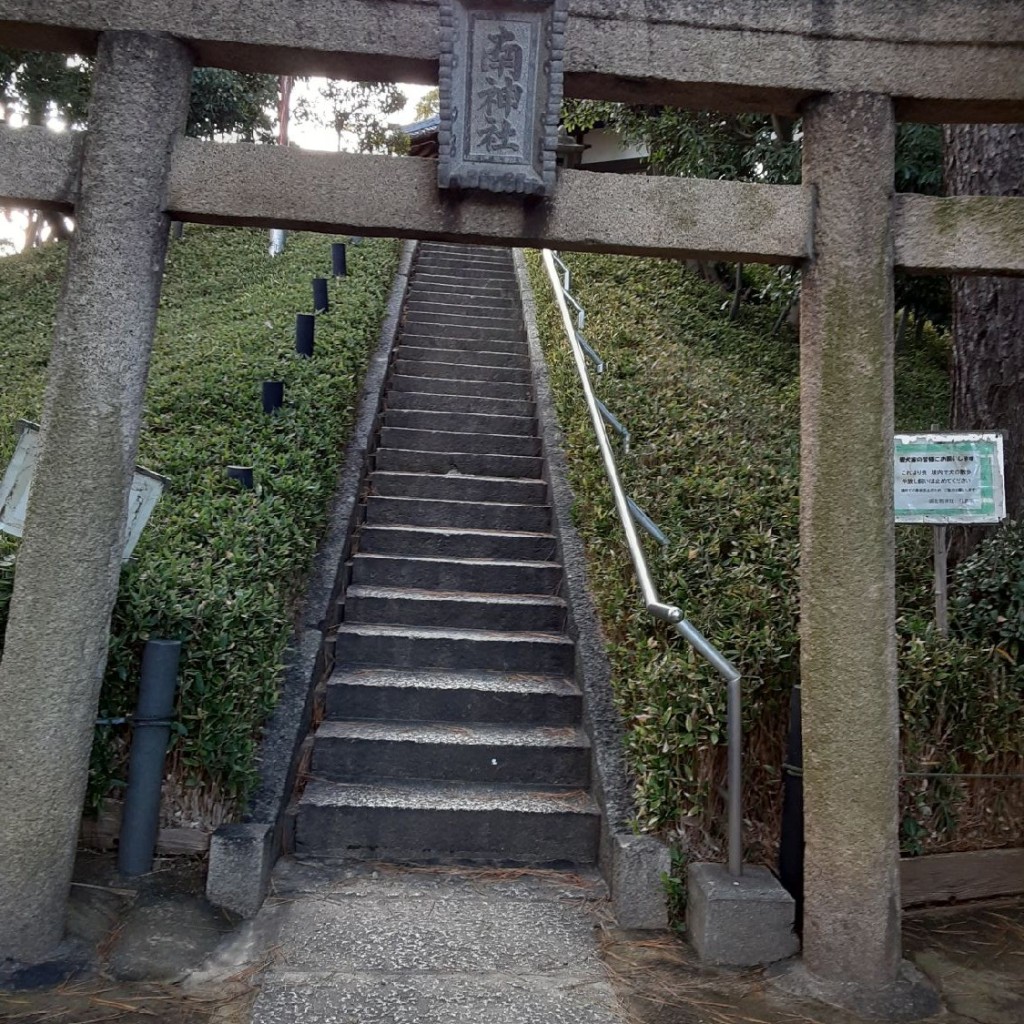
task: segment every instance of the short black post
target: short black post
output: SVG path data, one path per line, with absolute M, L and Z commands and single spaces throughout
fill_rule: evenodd
M 329 311 L 328 290 L 328 283 L 326 278 L 315 278 L 312 280 L 313 298 L 313 305 L 314 313 L 326 313 Z
M 269 415 L 277 411 L 283 406 L 284 390 L 284 383 L 281 381 L 264 381 L 262 385 L 262 399 L 263 411 Z
M 151 871 L 158 832 L 161 794 L 165 758 L 174 706 L 181 642 L 171 640 L 149 640 L 144 651 L 128 774 L 128 785 L 121 826 L 118 854 L 118 871 L 125 875 L 140 875 Z
M 783 803 L 779 861 L 779 881 L 796 903 L 795 923 L 797 934 L 802 934 L 802 918 L 804 887 L 804 827 L 801 692 L 800 684 L 796 684 L 791 693 L 789 726 L 787 744 L 786 762 L 783 767 Z
M 243 489 L 248 490 L 252 490 L 254 486 L 253 467 L 249 466 L 240 466 L 228 465 L 226 471 L 228 478 L 236 480 Z
M 334 242 L 331 247 L 332 255 L 332 266 L 333 276 L 336 278 L 347 276 L 346 247 L 344 243 Z
M 314 351 L 315 316 L 310 314 L 297 314 L 296 319 L 295 342 L 295 350 L 300 356 L 311 357 Z

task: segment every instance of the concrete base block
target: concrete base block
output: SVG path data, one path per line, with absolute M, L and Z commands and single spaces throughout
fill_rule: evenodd
M 667 896 L 664 881 L 671 868 L 670 852 L 665 844 L 652 836 L 617 834 L 612 837 L 612 876 L 610 881 L 614 907 L 619 927 L 626 929 L 658 930 L 668 928 Z
M 771 963 L 794 955 L 799 949 L 799 941 L 794 931 L 795 903 L 767 868 L 745 865 L 741 877 L 733 878 L 723 864 L 695 863 L 688 867 L 687 888 L 688 896 L 686 921 L 687 937 L 701 959 L 709 964 L 743 966 Z
M 273 825 L 258 823 L 235 823 L 220 826 L 211 837 L 206 892 L 209 901 L 246 918 L 255 916 L 260 908 L 267 893 L 274 859 Z

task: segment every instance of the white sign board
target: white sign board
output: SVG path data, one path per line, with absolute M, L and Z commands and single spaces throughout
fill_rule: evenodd
M 1003 437 L 997 433 L 930 433 L 896 436 L 894 450 L 894 499 L 896 523 L 944 524 L 997 523 L 1006 517 L 1003 466 Z
M 0 530 L 14 536 L 22 536 L 39 444 L 39 434 L 37 425 L 20 420 L 21 435 L 0 486 Z M 167 482 L 165 478 L 137 466 L 129 496 L 128 519 L 128 535 L 123 558 L 127 559 L 135 548 L 148 519 Z

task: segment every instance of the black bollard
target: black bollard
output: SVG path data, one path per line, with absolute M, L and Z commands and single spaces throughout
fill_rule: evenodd
M 254 486 L 253 467 L 249 466 L 237 466 L 229 465 L 226 469 L 227 477 L 237 481 L 243 490 L 252 490 Z
M 263 411 L 269 415 L 279 410 L 283 406 L 284 390 L 284 383 L 281 381 L 264 381 L 262 385 L 262 399 Z
M 784 789 L 779 859 L 779 881 L 796 903 L 795 928 L 798 935 L 802 935 L 802 918 L 804 887 L 804 834 L 801 693 L 800 684 L 796 684 L 791 693 L 789 726 L 787 744 L 786 762 L 783 768 Z
M 133 737 L 129 763 L 128 784 L 119 839 L 118 870 L 125 875 L 140 875 L 151 871 L 159 825 L 160 800 L 166 751 L 174 708 L 174 702 L 181 643 L 173 640 L 150 640 L 146 645 L 143 658 L 137 707 L 133 723 Z
M 295 351 L 300 355 L 307 357 L 312 357 L 314 350 L 315 316 L 308 314 L 297 314 L 296 319 L 295 342 Z
M 334 242 L 331 247 L 332 255 L 332 271 L 335 278 L 345 277 L 347 274 L 346 247 L 344 243 Z
M 326 313 L 329 311 L 328 290 L 328 283 L 326 278 L 314 278 L 312 281 L 314 313 Z

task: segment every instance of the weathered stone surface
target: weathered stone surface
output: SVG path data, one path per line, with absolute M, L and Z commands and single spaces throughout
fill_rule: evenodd
M 441 188 L 471 188 L 536 195 L 550 195 L 555 183 L 555 153 L 562 99 L 563 61 L 567 0 L 535 0 L 530 4 L 497 5 L 479 0 L 440 0 L 440 116 L 438 182 Z
M 900 963 L 897 794 L 899 758 L 895 628 L 893 482 L 893 316 L 892 241 L 889 216 L 894 172 L 895 121 L 890 99 L 851 93 L 821 98 L 808 107 L 804 123 L 804 180 L 818 190 L 813 259 L 804 271 L 801 298 L 801 674 L 803 705 L 805 836 L 804 958 L 808 971 L 826 981 L 859 986 L 865 993 L 894 983 Z
M 996 271 L 1024 276 L 1024 198 L 1001 196 L 966 196 L 934 197 L 905 194 L 895 196 L 894 217 L 895 262 L 898 267 L 911 271 L 962 273 L 988 273 Z
M 274 841 L 275 822 L 228 823 L 219 827 L 211 838 L 206 888 L 207 897 L 211 903 L 229 910 L 243 917 L 251 917 L 257 913 L 266 895 L 276 850 Z
M 668 846 L 656 837 L 617 832 L 611 837 L 612 861 L 610 868 L 610 885 L 618 924 L 622 929 L 664 930 L 669 926 L 665 883 L 671 871 L 671 859 Z
M 742 876 L 734 879 L 724 865 L 709 863 L 690 863 L 687 872 L 687 904 L 686 921 L 687 937 L 702 961 L 713 965 L 754 966 L 788 958 L 799 950 L 799 940 L 794 931 L 795 904 L 793 900 L 768 869 L 761 866 L 745 865 Z
M 42 444 L 21 548 L 0 675 L 0 890 L 0 957 L 38 958 L 60 940 L 80 820 L 100 684 L 106 660 L 110 616 L 120 574 L 125 524 L 166 244 L 165 190 L 173 137 L 185 127 L 191 66 L 188 49 L 170 37 L 114 32 L 101 36 L 95 73 L 77 216 L 59 308 L 42 421 Z
M 663 103 L 703 110 L 768 110 L 793 116 L 813 94 L 859 89 L 896 95 L 900 116 L 909 120 L 1024 121 L 1024 78 L 1019 74 L 1024 43 L 1024 9 L 1005 0 L 934 0 L 926 5 L 894 5 L 888 0 L 848 0 L 842 3 L 779 2 L 751 4 L 750 0 L 715 0 L 653 5 L 647 0 L 572 0 L 567 35 L 566 94 L 629 102 Z M 437 0 L 259 0 L 241 5 L 234 0 L 167 0 L 70 0 L 58 5 L 29 0 L 0 0 L 0 30 L 7 46 L 92 51 L 97 33 L 111 27 L 170 32 L 193 45 L 200 63 L 248 71 L 326 75 L 355 79 L 436 83 L 440 45 Z

